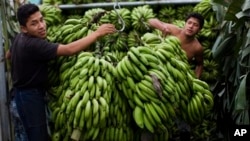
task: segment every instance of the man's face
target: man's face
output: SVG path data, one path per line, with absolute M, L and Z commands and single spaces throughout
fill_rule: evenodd
M 198 19 L 192 17 L 188 19 L 185 24 L 184 30 L 186 35 L 189 36 L 195 36 L 200 30 L 200 25 Z
M 22 31 L 25 33 L 29 34 L 29 35 L 44 39 L 46 38 L 46 24 L 41 13 L 41 11 L 40 13 L 39 11 L 35 13 L 30 16 L 27 21 L 26 26 L 21 26 Z

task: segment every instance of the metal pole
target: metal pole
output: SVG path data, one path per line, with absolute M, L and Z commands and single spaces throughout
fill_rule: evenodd
M 156 0 L 154 1 L 143 1 L 127 2 L 119 2 L 119 5 L 122 6 L 131 6 L 148 5 L 154 5 L 175 4 L 173 5 L 180 4 L 195 4 L 200 2 L 202 0 Z M 63 9 L 67 9 L 86 8 L 105 7 L 110 7 L 114 5 L 116 3 L 112 2 L 108 2 L 104 3 L 93 3 L 77 4 L 69 4 L 59 5 L 59 8 Z
M 3 31 L 1 30 L 3 29 L 2 24 L 2 17 L 4 13 L 3 14 L 1 10 L 0 12 L 0 48 L 0 122 L 1 134 L 0 132 L 1 137 L 0 137 L 2 141 L 11 141 L 10 128 L 10 120 L 8 107 L 7 96 L 7 85 L 5 69 L 5 60 L 4 49 L 3 45 L 4 43 L 2 35 Z

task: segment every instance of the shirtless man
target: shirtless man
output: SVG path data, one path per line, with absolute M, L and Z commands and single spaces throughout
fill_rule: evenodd
M 179 28 L 178 26 L 172 24 L 166 23 L 163 22 L 157 19 L 151 19 L 148 21 L 150 25 L 154 28 L 158 29 L 163 32 L 163 35 L 173 35 L 179 38 L 181 42 L 181 46 L 182 48 L 186 53 L 189 62 L 191 62 L 194 58 L 194 60 L 196 64 L 195 73 L 198 79 L 200 77 L 203 70 L 203 49 L 201 45 L 195 36 L 202 28 L 204 23 L 204 19 L 201 14 L 195 13 L 190 13 L 185 20 L 185 24 L 183 28 Z

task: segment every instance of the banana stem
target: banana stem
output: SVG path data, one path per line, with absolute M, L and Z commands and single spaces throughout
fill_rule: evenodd
M 95 56 L 99 58 L 101 58 L 102 54 L 103 56 L 102 46 L 101 48 L 101 43 L 98 41 L 96 41 L 95 46 Z

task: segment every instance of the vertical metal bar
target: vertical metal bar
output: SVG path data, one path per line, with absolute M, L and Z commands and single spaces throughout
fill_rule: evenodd
M 5 40 L 4 42 L 3 33 L 3 23 L 6 22 L 2 20 L 2 17 L 5 16 L 4 14 L 5 9 L 3 8 L 4 2 L 3 0 L 1 2 L 1 4 L 0 19 L 0 122 L 1 134 L 0 132 L 1 137 L 0 137 L 2 141 L 11 141 L 10 121 L 8 100 L 7 96 L 7 85 L 6 76 L 5 61 L 4 44 L 5 43 L 9 41 Z

